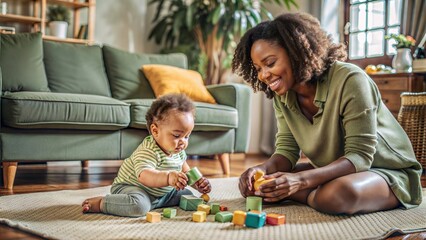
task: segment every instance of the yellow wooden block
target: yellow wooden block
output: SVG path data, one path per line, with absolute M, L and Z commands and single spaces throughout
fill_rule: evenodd
M 210 198 L 209 195 L 204 193 L 204 194 L 201 195 L 201 198 L 205 201 L 203 202 L 207 202 L 205 203 L 209 202 Z
M 205 222 L 206 220 L 206 212 L 202 211 L 197 211 L 193 213 L 192 220 L 195 222 Z
M 244 226 L 246 218 L 246 212 L 238 210 L 236 211 L 234 211 L 233 215 L 233 219 L 232 221 L 234 225 Z
M 268 182 L 275 180 L 276 179 L 269 179 L 267 180 L 262 177 L 261 178 L 255 181 L 254 184 L 254 188 L 256 191 L 259 190 L 260 186 Z
M 254 180 L 256 181 L 264 176 L 264 172 L 259 170 L 257 171 L 256 172 L 254 176 Z
M 149 222 L 153 223 L 160 222 L 161 220 L 161 214 L 157 212 L 148 212 L 146 215 L 146 220 Z
M 203 204 L 201 204 L 197 206 L 197 211 L 203 211 L 207 214 L 206 215 L 210 214 L 211 208 L 209 205 Z

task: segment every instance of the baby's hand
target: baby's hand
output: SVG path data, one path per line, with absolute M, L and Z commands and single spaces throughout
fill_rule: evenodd
M 197 190 L 201 193 L 209 193 L 211 191 L 211 187 L 210 183 L 208 179 L 204 177 L 203 177 L 200 179 L 194 184 Z
M 183 190 L 187 185 L 188 178 L 187 177 L 185 173 L 178 171 L 170 171 L 168 175 L 168 184 L 173 187 L 177 190 Z

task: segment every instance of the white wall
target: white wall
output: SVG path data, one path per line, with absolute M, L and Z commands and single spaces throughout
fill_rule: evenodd
M 96 5 L 95 41 L 113 46 L 125 50 L 132 52 L 145 53 L 157 53 L 161 48 L 153 42 L 147 40 L 151 26 L 154 10 L 152 6 L 147 6 L 147 0 L 98 0 Z M 260 108 L 261 98 L 264 97 L 263 93 L 254 93 L 252 101 L 251 118 L 252 122 L 251 129 L 251 134 L 249 146 L 249 153 L 260 153 L 259 145 L 261 124 L 260 119 Z M 288 11 L 284 6 L 278 6 L 275 4 L 269 4 L 267 7 L 271 13 L 275 16 Z M 299 8 L 297 10 L 293 7 L 291 11 L 309 12 L 309 0 L 298 0 Z

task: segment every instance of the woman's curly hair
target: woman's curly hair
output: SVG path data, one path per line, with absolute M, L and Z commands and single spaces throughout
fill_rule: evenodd
M 346 52 L 344 44 L 333 43 L 332 37 L 322 29 L 318 20 L 312 16 L 306 13 L 289 13 L 280 15 L 271 21 L 264 21 L 246 32 L 240 41 L 236 48 L 232 62 L 232 71 L 243 77 L 244 81 L 248 82 L 252 87 L 255 92 L 259 90 L 265 92 L 268 98 L 272 98 L 274 93 L 267 85 L 258 79 L 258 74 L 254 66 L 250 55 L 252 46 L 256 40 L 265 40 L 274 44 L 277 44 L 285 49 L 290 59 L 293 75 L 296 82 L 315 83 L 330 67 L 334 62 L 338 60 L 342 61 L 346 60 Z
M 195 113 L 195 107 L 192 101 L 187 96 L 183 94 L 171 93 L 172 94 L 167 94 L 160 97 L 153 102 L 150 107 L 145 116 L 148 131 L 150 132 L 150 128 L 151 124 L 155 121 L 162 121 L 168 117 L 168 113 L 172 110 L 176 110 L 183 113 L 190 112 L 194 115 Z

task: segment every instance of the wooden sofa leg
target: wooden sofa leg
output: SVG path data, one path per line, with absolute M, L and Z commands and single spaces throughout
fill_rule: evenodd
M 13 188 L 15 178 L 16 174 L 17 166 L 17 162 L 4 162 L 2 163 L 3 169 L 3 178 L 4 188 L 7 189 L 12 190 Z
M 89 166 L 89 161 L 87 160 L 83 160 L 85 161 L 81 161 L 81 166 L 82 168 L 87 169 Z
M 228 175 L 230 174 L 230 154 L 226 153 L 221 153 L 223 154 L 217 154 L 217 157 L 220 162 L 223 172 L 223 174 Z

